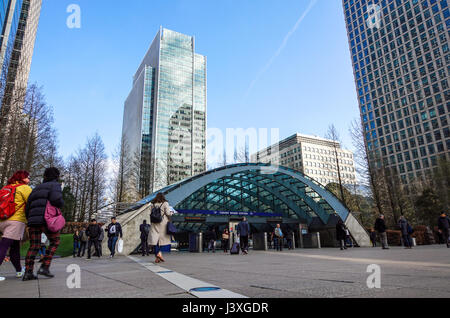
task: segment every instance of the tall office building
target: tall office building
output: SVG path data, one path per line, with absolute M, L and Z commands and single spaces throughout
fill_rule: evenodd
M 0 0 L 0 25 L 1 29 L 0 42 L 0 166 L 2 169 L 2 179 L 4 179 L 10 170 L 16 166 L 12 154 L 16 152 L 17 145 L 9 139 L 17 133 L 17 127 L 29 120 L 23 113 L 23 109 L 37 31 L 40 15 L 42 0 Z M 6 180 L 1 180 L 1 184 Z
M 400 176 L 403 184 L 407 184 L 417 178 L 422 178 L 437 164 L 440 157 L 449 158 L 450 146 L 450 128 L 449 124 L 450 104 L 449 75 L 450 63 L 449 40 L 450 14 L 447 0 L 385 0 L 381 1 L 353 0 L 343 0 L 343 4 L 360 110 L 365 133 L 365 140 L 371 167 L 386 168 Z
M 340 172 L 342 183 L 350 188 L 357 185 L 353 154 L 352 152 L 341 148 L 340 144 L 331 140 L 297 133 L 297 134 L 283 140 L 278 143 L 251 155 L 251 162 L 258 163 L 268 163 L 288 167 L 299 171 L 325 185 L 332 183 L 339 183 L 339 179 L 338 172 Z
M 206 118 L 207 98 L 206 57 L 195 53 L 195 42 L 194 37 L 175 32 L 161 27 L 133 78 L 133 87 L 125 103 L 124 109 L 123 130 L 122 134 L 130 153 L 138 157 L 140 161 L 139 182 L 140 192 L 146 194 L 159 190 L 165 186 L 202 172 L 206 169 Z
M 3 90 L 5 91 L 2 102 L 2 115 L 9 110 L 10 102 L 8 97 L 13 95 L 14 90 L 22 89 L 26 89 L 31 65 L 40 13 L 42 4 L 42 0 L 0 0 L 0 25 L 1 29 L 0 44 L 0 61 Z

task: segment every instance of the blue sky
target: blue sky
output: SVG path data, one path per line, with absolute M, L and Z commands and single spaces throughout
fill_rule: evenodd
M 48 103 L 53 106 L 61 154 L 66 158 L 97 131 L 103 139 L 109 155 L 120 141 L 124 102 L 131 88 L 132 77 L 160 26 L 196 37 L 196 52 L 208 56 L 208 127 L 220 128 L 225 132 L 225 128 L 280 128 L 280 138 L 288 137 L 296 132 L 324 136 L 330 123 L 334 123 L 340 132 L 345 146 L 352 149 L 348 128 L 351 121 L 359 115 L 341 0 L 318 0 L 288 39 L 281 51 L 276 54 L 286 37 L 311 3 L 311 0 L 225 0 L 221 1 L 201 0 L 143 0 L 121 1 L 97 0 L 45 0 L 43 4 L 31 71 L 30 80 L 43 86 Z M 69 14 L 65 11 L 71 3 L 81 7 L 81 29 L 70 29 L 65 25 Z

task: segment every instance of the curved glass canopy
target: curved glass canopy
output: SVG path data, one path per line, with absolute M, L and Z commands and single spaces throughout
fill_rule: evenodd
M 181 211 L 209 211 L 266 213 L 280 215 L 284 218 L 295 219 L 310 224 L 316 216 L 326 225 L 331 215 L 338 215 L 343 221 L 347 219 L 349 212 L 339 200 L 321 184 L 299 172 L 286 167 L 263 164 L 236 164 L 208 171 L 160 190 L 137 203 L 133 210 L 150 202 L 161 191 L 175 209 Z

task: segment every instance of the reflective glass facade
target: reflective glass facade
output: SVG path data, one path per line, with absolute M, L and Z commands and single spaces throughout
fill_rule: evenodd
M 19 26 L 19 22 L 22 10 L 23 0 L 0 0 L 0 26 L 1 30 L 0 45 L 0 60 L 2 64 L 4 60 L 6 55 L 6 54 L 11 55 L 11 53 Z
M 193 37 L 161 28 L 137 72 L 134 78 L 134 87 L 125 104 L 123 134 L 130 146 L 132 151 L 139 151 L 141 158 L 140 185 L 141 192 L 148 194 L 163 187 L 204 171 L 206 167 L 206 109 L 207 105 L 206 96 L 206 57 L 195 53 L 195 43 Z M 137 131 L 134 127 L 142 127 L 141 132 Z
M 450 14 L 447 0 L 343 0 L 343 4 L 362 120 L 365 133 L 365 140 L 372 166 L 389 168 L 393 173 L 399 175 L 404 184 L 422 177 L 438 164 L 439 157 L 449 157 L 450 149 L 450 97 L 449 80 L 450 58 L 449 44 Z

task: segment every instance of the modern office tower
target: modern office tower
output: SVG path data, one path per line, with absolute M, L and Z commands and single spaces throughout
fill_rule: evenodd
M 299 171 L 325 185 L 339 182 L 338 171 L 340 171 L 342 183 L 348 187 L 352 187 L 357 185 L 356 175 L 353 156 L 352 152 L 341 148 L 340 143 L 330 140 L 298 133 L 278 143 L 251 155 L 251 162 L 258 163 L 269 163 L 288 167 Z
M 365 140 L 371 167 L 382 168 L 391 173 L 400 176 L 403 184 L 407 184 L 428 174 L 432 168 L 438 165 L 439 158 L 449 158 L 450 146 L 450 128 L 449 124 L 450 104 L 449 76 L 450 62 L 449 40 L 450 14 L 447 0 L 391 0 L 385 1 L 343 0 L 343 4 L 360 110 L 365 133 Z
M 133 78 L 133 87 L 125 103 L 122 135 L 130 153 L 140 161 L 139 182 L 139 189 L 142 194 L 149 194 L 171 184 L 202 172 L 206 169 L 206 119 L 207 97 L 207 80 L 206 76 L 207 64 L 206 57 L 195 53 L 195 42 L 194 37 L 175 32 L 161 27 Z
M 0 40 L 0 55 L 1 75 L 4 79 L 3 82 L 5 93 L 2 102 L 2 108 L 9 108 L 9 103 L 8 96 L 12 95 L 13 89 L 26 89 L 31 65 L 40 13 L 42 4 L 42 0 L 0 0 L 0 25 L 2 29 Z
M 0 0 L 0 25 L 1 29 L 0 44 L 0 167 L 2 167 L 2 179 L 6 176 L 7 172 L 14 167 L 14 159 L 11 154 L 15 153 L 17 145 L 8 138 L 15 136 L 16 128 L 30 119 L 22 113 L 23 109 L 36 36 L 40 15 L 42 0 Z M 6 180 L 1 180 L 1 184 Z

